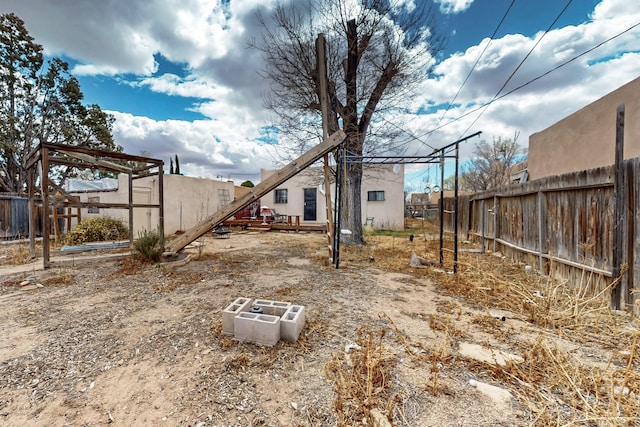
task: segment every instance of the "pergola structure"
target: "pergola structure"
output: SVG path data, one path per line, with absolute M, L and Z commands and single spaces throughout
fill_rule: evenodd
M 30 254 L 32 258 L 36 258 L 35 245 L 35 231 L 36 211 L 39 202 L 43 212 L 42 219 L 42 252 L 44 269 L 50 266 L 50 254 L 51 218 L 55 219 L 53 223 L 56 236 L 58 228 L 58 219 L 66 219 L 69 226 L 73 217 L 81 221 L 80 208 L 128 209 L 129 215 L 129 245 L 133 246 L 133 208 L 157 208 L 159 212 L 159 233 L 162 240 L 164 235 L 163 186 L 163 161 L 147 157 L 60 144 L 41 143 L 28 154 L 25 160 L 25 165 L 28 174 Z M 50 179 L 51 165 L 67 166 L 81 169 L 85 169 L 124 173 L 128 175 L 128 203 L 115 203 L 81 202 L 79 198 L 71 195 Z M 133 204 L 133 180 L 147 176 L 158 175 L 159 204 Z M 58 208 L 66 208 L 65 214 L 58 214 Z M 38 186 L 42 201 L 37 201 Z M 78 213 L 71 213 L 74 207 Z
M 454 257 L 453 272 L 457 273 L 458 253 L 458 211 L 459 173 L 459 144 L 471 138 L 478 136 L 482 133 L 479 131 L 436 150 L 426 156 L 366 156 L 345 152 L 338 158 L 338 171 L 347 164 L 439 164 L 441 173 L 440 189 L 444 189 L 444 165 L 445 159 L 455 159 L 454 209 L 453 214 L 454 236 Z M 342 185 L 341 173 L 337 173 L 336 194 L 336 210 L 335 217 L 338 222 L 334 228 L 334 265 L 339 269 L 339 249 L 340 217 Z M 439 209 L 440 210 L 439 261 L 441 266 L 444 260 L 443 253 L 444 229 L 443 221 L 444 209 L 443 199 L 441 198 Z

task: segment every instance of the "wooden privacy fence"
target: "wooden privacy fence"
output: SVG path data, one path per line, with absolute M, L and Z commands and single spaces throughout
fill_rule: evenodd
M 544 273 L 591 292 L 603 289 L 612 282 L 617 263 L 623 272 L 619 285 L 620 301 L 616 292 L 611 305 L 629 309 L 640 315 L 640 265 L 636 265 L 635 256 L 640 256 L 640 221 L 640 157 L 622 161 L 624 177 L 622 208 L 616 219 L 614 184 L 615 168 L 611 166 L 544 178 L 526 183 L 503 187 L 497 190 L 459 197 L 458 232 L 462 239 L 481 241 L 487 250 L 500 251 L 512 259 L 526 263 Z M 614 261 L 615 231 L 623 244 L 619 262 Z M 447 230 L 453 231 L 453 215 L 444 215 L 444 225 Z M 454 199 L 444 199 L 445 211 L 453 211 Z M 629 268 L 624 272 L 625 265 Z
M 29 236 L 29 221 L 28 198 L 10 194 L 0 194 L 0 240 L 10 240 L 23 238 Z M 36 235 L 41 235 L 40 221 L 36 227 Z M 41 219 L 41 210 L 37 214 L 38 221 Z

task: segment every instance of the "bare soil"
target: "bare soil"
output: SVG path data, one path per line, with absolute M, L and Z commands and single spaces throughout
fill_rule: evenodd
M 229 239 L 206 237 L 203 247 L 187 249 L 192 259 L 183 266 L 139 264 L 132 259 L 75 262 L 73 266 L 17 271 L 0 265 L 0 425 L 62 426 L 66 425 L 293 426 L 371 425 L 370 409 L 378 409 L 395 426 L 493 426 L 550 425 L 542 415 L 549 404 L 579 425 L 640 425 L 630 409 L 640 393 L 639 377 L 626 373 L 616 408 L 604 413 L 600 421 L 584 409 L 593 397 L 587 386 L 580 385 L 578 394 L 553 385 L 542 368 L 536 367 L 537 382 L 524 382 L 522 362 L 532 371 L 533 349 L 552 348 L 556 358 L 569 357 L 588 371 L 599 367 L 617 372 L 638 371 L 639 358 L 635 353 L 638 321 L 622 314 L 615 324 L 620 334 L 615 340 L 586 340 L 561 325 L 544 325 L 526 311 L 526 304 L 500 304 L 504 298 L 521 299 L 519 294 L 499 292 L 490 300 L 474 296 L 495 287 L 495 277 L 509 261 L 490 255 L 468 254 L 465 263 L 482 256 L 494 264 L 484 275 L 488 285 L 474 284 L 480 291 L 455 293 L 453 274 L 434 268 L 408 268 L 410 251 L 435 260 L 434 250 L 419 238 L 373 237 L 365 248 L 343 248 L 340 270 L 327 263 L 326 236 L 315 233 L 277 233 L 233 232 Z M 306 323 L 298 342 L 265 347 L 240 342 L 222 334 L 222 310 L 238 297 L 286 301 L 306 306 Z M 382 378 L 374 382 L 372 358 L 358 366 L 355 361 L 364 350 L 376 355 Z M 340 379 L 351 382 L 351 396 L 367 396 L 356 403 L 339 389 Z M 606 396 L 614 407 L 615 397 L 603 373 L 601 401 Z M 457 275 L 473 273 L 468 266 Z M 349 416 L 362 413 L 362 419 Z

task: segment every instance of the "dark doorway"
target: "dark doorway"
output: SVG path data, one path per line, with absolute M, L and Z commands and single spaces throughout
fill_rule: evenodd
M 303 221 L 316 221 L 317 217 L 316 215 L 317 199 L 317 194 L 315 188 L 305 188 L 304 191 L 304 212 Z

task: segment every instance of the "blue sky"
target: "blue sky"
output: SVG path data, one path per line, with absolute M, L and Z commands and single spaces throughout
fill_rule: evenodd
M 13 12 L 20 16 L 37 42 L 43 45 L 47 54 L 67 59 L 80 82 L 87 103 L 96 103 L 116 117 L 114 137 L 131 154 L 149 153 L 166 161 L 178 153 L 182 171 L 193 176 L 258 180 L 260 168 L 276 168 L 279 160 L 276 139 L 281 136 L 273 126 L 272 115 L 263 108 L 261 96 L 269 87 L 257 74 L 264 62 L 258 51 L 247 49 L 247 39 L 261 33 L 254 14 L 260 6 L 267 17 L 274 2 L 262 0 L 156 0 L 152 2 L 132 2 L 128 0 L 82 1 L 4 0 L 0 5 L 0 13 Z M 440 0 L 436 26 L 447 41 L 445 49 L 437 55 L 435 73 L 412 97 L 405 112 L 406 133 L 417 137 L 407 148 L 408 155 L 429 154 L 433 148 L 445 145 L 464 135 L 482 131 L 482 140 L 519 135 L 518 142 L 526 148 L 529 135 L 545 128 L 596 99 L 639 76 L 640 26 L 616 38 L 598 49 L 482 110 L 477 108 L 491 100 L 524 56 L 530 55 L 504 90 L 519 86 L 640 21 L 640 3 L 627 0 L 516 0 L 490 45 L 486 44 L 513 0 Z M 419 186 L 436 172 L 407 167 L 408 186 Z M 451 108 L 446 109 L 477 60 L 477 65 Z M 568 2 L 569 6 L 549 32 L 540 38 Z M 463 158 L 471 155 L 474 139 L 462 147 Z

